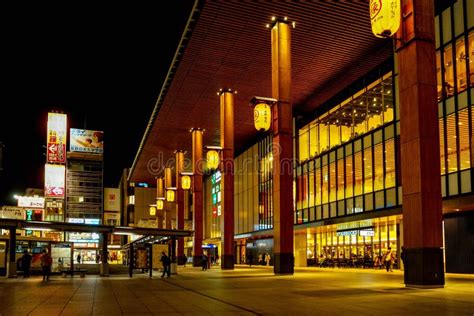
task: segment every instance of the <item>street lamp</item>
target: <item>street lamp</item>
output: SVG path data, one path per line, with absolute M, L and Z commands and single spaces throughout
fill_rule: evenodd
M 220 161 L 219 153 L 222 149 L 222 147 L 218 146 L 206 146 L 204 147 L 208 150 L 206 154 L 207 168 L 210 170 L 218 169 Z
M 250 106 L 254 106 L 254 124 L 257 131 L 262 132 L 268 131 L 271 127 L 272 118 L 271 111 L 271 106 L 277 102 L 277 100 L 273 98 L 254 96 L 250 101 Z

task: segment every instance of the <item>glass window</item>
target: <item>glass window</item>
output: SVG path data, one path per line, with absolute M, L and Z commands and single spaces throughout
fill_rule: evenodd
M 394 140 L 393 138 L 388 140 L 385 143 L 385 170 L 386 174 L 385 181 L 385 188 L 395 187 L 396 181 L 395 158 L 395 151 Z
M 459 149 L 460 169 L 462 170 L 470 168 L 470 155 L 469 132 L 469 123 L 468 108 L 459 111 L 458 119 L 459 119 L 458 125 L 459 133 Z
M 320 135 L 319 142 L 320 148 L 320 152 L 325 151 L 329 148 L 329 147 L 328 126 L 324 124 L 319 124 L 319 129 Z
M 354 171 L 355 169 L 355 176 L 354 195 L 356 196 L 362 194 L 363 177 L 362 176 L 362 154 L 361 152 L 357 152 L 354 156 L 355 160 Z
M 442 28 L 443 42 L 446 43 L 450 41 L 451 41 L 452 37 L 451 28 L 451 11 L 449 7 L 447 9 L 442 12 Z
M 340 134 L 339 121 L 337 118 L 336 121 L 331 123 L 329 126 L 330 136 L 330 142 L 331 148 L 340 144 Z
M 439 121 L 439 127 L 440 147 L 440 157 L 441 175 L 442 175 L 446 173 L 445 155 L 444 136 L 444 123 L 442 117 Z
M 447 150 L 447 157 L 448 173 L 453 172 L 458 170 L 457 163 L 457 147 L 456 122 L 456 118 L 454 114 L 452 114 L 446 117 L 446 130 L 447 144 L 446 142 Z
M 374 146 L 374 191 L 376 191 L 380 190 L 384 188 L 384 177 L 383 156 L 383 145 L 384 144 L 380 143 Z
M 336 200 L 336 164 L 335 162 L 331 162 L 329 166 L 329 172 L 330 176 L 329 180 L 330 190 L 329 197 L 329 201 L 332 202 Z
M 474 87 L 474 31 L 471 31 L 468 38 L 469 38 L 469 69 L 470 83 L 471 87 Z
M 456 42 L 456 67 L 457 85 L 458 93 L 467 89 L 467 69 L 466 65 L 467 61 L 467 57 L 466 52 L 464 39 L 462 38 Z
M 447 45 L 444 52 L 445 75 L 445 93 L 446 97 L 449 97 L 454 95 L 454 77 L 453 56 L 452 45 Z
M 309 172 L 309 207 L 313 207 L 315 202 L 314 197 L 315 199 L 314 181 L 314 170 Z
M 316 192 L 315 200 L 315 204 L 317 205 L 321 205 L 321 195 L 322 191 L 321 180 L 321 168 L 317 168 L 315 171 L 315 182 L 316 180 L 315 187 L 315 194 Z
M 319 125 L 315 123 L 312 123 L 310 126 L 310 156 L 316 156 L 318 153 L 319 155 Z
M 352 197 L 353 195 L 353 175 L 354 175 L 353 171 L 353 167 L 352 160 L 353 156 L 349 156 L 345 158 L 346 168 L 346 175 L 345 179 L 346 184 L 346 188 L 345 193 L 346 191 L 346 197 Z
M 471 166 L 473 166 L 474 168 L 474 137 L 471 137 Z M 474 106 L 471 106 L 471 128 L 474 129 Z
M 300 128 L 299 137 L 299 157 L 300 161 L 308 160 L 309 156 L 309 127 L 307 126 L 301 129 Z
M 344 178 L 345 180 L 344 173 L 344 159 L 339 159 L 337 162 L 337 199 L 339 200 L 344 199 Z
M 329 178 L 328 165 L 326 165 L 322 167 L 322 202 L 323 204 L 328 202 L 328 193 L 329 187 Z
M 436 54 L 436 63 L 437 81 L 437 85 L 438 101 L 442 100 L 443 99 L 443 95 L 441 71 L 441 56 L 440 51 L 437 51 Z
M 372 192 L 373 190 L 373 174 L 372 153 L 372 148 L 369 148 L 364 150 L 364 159 L 363 157 L 364 163 L 364 191 L 365 193 Z

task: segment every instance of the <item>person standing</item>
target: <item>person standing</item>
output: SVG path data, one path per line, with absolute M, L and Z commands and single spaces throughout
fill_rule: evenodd
M 170 264 L 171 262 L 169 258 L 163 250 L 162 255 L 160 261 L 162 263 L 163 267 L 163 273 L 161 277 L 162 278 L 164 278 L 166 274 L 169 279 L 170 275 Z
M 401 247 L 401 252 L 400 256 L 402 263 L 403 261 L 403 266 L 407 265 L 406 264 L 406 252 L 404 246 Z M 399 267 L 400 269 L 402 268 L 400 267 Z
M 393 272 L 392 268 L 393 260 L 393 254 L 391 248 L 392 247 L 388 247 L 388 249 L 385 255 L 384 256 L 384 260 L 387 273 L 388 271 Z
M 183 259 L 184 267 L 186 267 L 187 261 L 188 260 L 186 255 L 183 255 Z
M 32 259 L 32 257 L 28 252 L 28 250 L 24 250 L 24 253 L 21 259 L 22 268 L 23 270 L 23 274 L 24 278 L 28 278 L 30 275 L 30 267 Z
M 247 257 L 248 261 L 249 267 L 251 267 L 253 262 L 253 254 L 251 253 L 249 253 Z
M 77 258 L 77 263 L 80 264 L 81 262 L 81 254 L 80 253 L 78 254 L 76 260 Z
M 41 264 L 43 277 L 43 281 L 48 280 L 51 272 L 52 261 L 52 257 L 50 255 L 46 250 L 47 249 L 43 249 L 41 259 Z
M 202 270 L 204 270 L 202 271 L 207 270 L 208 266 L 208 258 L 206 254 L 203 254 L 202 259 Z
M 266 253 L 265 257 L 266 265 L 266 266 L 270 266 L 270 263 L 271 257 L 269 253 Z

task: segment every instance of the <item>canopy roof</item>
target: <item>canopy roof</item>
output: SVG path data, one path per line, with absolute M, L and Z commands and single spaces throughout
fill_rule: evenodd
M 270 31 L 266 26 L 273 16 L 286 17 L 297 24 L 292 33 L 292 99 L 295 112 L 305 114 L 313 111 L 350 84 L 389 58 L 392 52 L 391 40 L 377 39 L 371 32 L 368 1 L 348 2 L 300 1 L 197 1 L 191 13 L 188 23 L 165 81 L 132 166 L 129 179 L 134 182 L 154 182 L 154 178 L 161 173 L 160 167 L 166 163 L 176 149 L 186 150 L 190 158 L 191 142 L 190 128 L 195 127 L 205 128 L 204 145 L 218 145 L 220 137 L 219 124 L 219 99 L 216 93 L 221 87 L 232 88 L 238 91 L 235 97 L 235 146 L 237 153 L 260 137 L 253 126 L 253 113 L 248 101 L 254 96 L 271 96 L 271 60 Z

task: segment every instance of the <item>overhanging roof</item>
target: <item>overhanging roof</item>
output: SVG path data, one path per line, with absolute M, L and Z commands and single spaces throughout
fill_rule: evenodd
M 192 11 L 186 28 L 149 122 L 129 175 L 130 181 L 152 183 L 160 171 L 159 167 L 172 157 L 175 149 L 191 150 L 191 136 L 188 131 L 192 127 L 205 128 L 204 145 L 219 145 L 219 100 L 216 94 L 219 88 L 230 87 L 238 91 L 235 101 L 235 147 L 239 152 L 258 136 L 253 126 L 253 114 L 248 102 L 254 96 L 271 96 L 271 60 L 270 31 L 265 26 L 272 16 L 287 16 L 297 22 L 292 34 L 292 98 L 294 109 L 300 113 L 310 112 L 391 56 L 392 48 L 391 41 L 378 39 L 372 35 L 367 1 L 354 2 L 298 1 L 197 1 Z

